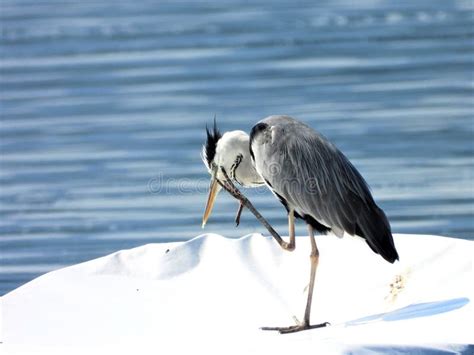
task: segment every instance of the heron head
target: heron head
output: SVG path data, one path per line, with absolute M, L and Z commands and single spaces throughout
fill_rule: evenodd
M 202 149 L 202 159 L 211 176 L 210 189 L 204 214 L 202 226 L 204 227 L 212 211 L 213 206 L 217 196 L 221 189 L 219 182 L 223 182 L 225 179 L 222 169 L 224 169 L 229 177 L 235 182 L 245 187 L 254 187 L 263 184 L 263 180 L 256 171 L 250 158 L 249 143 L 249 137 L 244 131 L 230 131 L 223 134 L 218 130 L 215 120 L 214 125 L 212 129 L 206 128 L 207 139 Z

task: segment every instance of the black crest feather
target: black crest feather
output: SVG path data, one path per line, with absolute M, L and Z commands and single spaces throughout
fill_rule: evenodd
M 214 116 L 214 124 L 211 130 L 206 124 L 206 132 L 207 136 L 205 145 L 203 147 L 203 153 L 205 162 L 209 168 L 215 156 L 216 152 L 217 143 L 222 136 L 220 132 L 217 127 L 216 118 Z

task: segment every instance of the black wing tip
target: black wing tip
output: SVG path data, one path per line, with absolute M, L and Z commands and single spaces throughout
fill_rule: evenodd
M 396 261 L 400 259 L 397 251 L 394 245 L 393 238 L 391 232 L 384 235 L 383 239 L 376 242 L 372 239 L 370 239 L 364 236 L 368 245 L 375 253 L 380 255 L 383 259 L 392 264 Z
M 361 215 L 363 221 L 359 220 L 356 226 L 356 234 L 364 238 L 371 249 L 388 262 L 393 263 L 397 260 L 399 260 L 399 256 L 395 246 L 389 222 L 384 212 L 376 206 L 371 212 Z
M 399 260 L 399 256 L 394 246 L 387 251 L 386 251 L 382 254 L 381 255 L 386 261 L 392 263 L 392 265 L 395 261 Z
M 379 226 L 379 231 L 383 236 L 382 247 L 380 251 L 380 255 L 388 262 L 393 263 L 397 260 L 399 260 L 399 256 L 395 246 L 391 229 L 388 219 L 382 209 L 377 208 L 379 217 L 379 221 L 381 222 L 381 226 Z
M 212 162 L 214 159 L 216 153 L 217 143 L 222 137 L 221 133 L 217 127 L 216 116 L 214 116 L 214 120 L 212 129 L 209 129 L 206 123 L 206 142 L 203 147 L 203 151 L 204 157 L 208 167 L 210 167 Z

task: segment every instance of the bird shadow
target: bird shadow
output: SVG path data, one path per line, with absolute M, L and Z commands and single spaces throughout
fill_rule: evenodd
M 410 305 L 390 312 L 377 314 L 353 320 L 346 323 L 345 326 L 353 326 L 379 321 L 394 321 L 425 317 L 448 312 L 461 308 L 470 302 L 469 298 L 462 297 L 464 298 L 458 298 L 433 302 L 419 303 Z

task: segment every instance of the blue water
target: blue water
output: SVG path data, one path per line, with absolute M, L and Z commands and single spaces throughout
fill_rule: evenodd
M 472 1 L 417 0 L 405 1 L 214 1 L 65 1 L 1 0 L 0 5 L 0 183 L 0 295 L 48 271 L 146 243 L 186 240 L 204 232 L 200 227 L 208 183 L 208 176 L 199 156 L 206 124 L 216 115 L 222 130 L 236 129 L 250 130 L 254 123 L 270 114 L 289 114 L 309 123 L 336 143 L 366 177 L 379 204 L 385 209 L 395 232 L 435 234 L 474 239 L 474 114 L 473 85 L 474 15 Z M 232 225 L 237 203 L 222 193 L 205 231 L 236 237 L 255 231 L 265 232 L 249 213 L 244 212 L 239 229 Z M 247 191 L 260 212 L 284 235 L 287 229 L 285 210 L 268 191 Z M 305 234 L 305 226 L 299 226 L 298 233 Z

